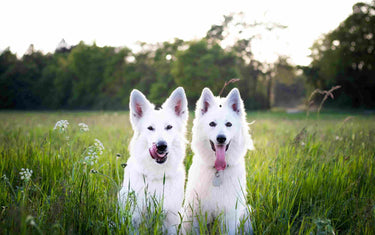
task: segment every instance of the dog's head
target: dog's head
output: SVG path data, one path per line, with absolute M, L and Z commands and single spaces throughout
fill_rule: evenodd
M 231 164 L 236 162 L 240 156 L 243 156 L 247 149 L 251 148 L 249 145 L 251 140 L 248 129 L 244 107 L 240 94 L 237 88 L 232 89 L 226 98 L 216 98 L 208 88 L 204 88 L 200 98 L 197 103 L 196 112 L 196 118 L 194 121 L 194 145 L 201 146 L 201 147 L 198 151 L 205 151 L 199 155 L 204 155 L 204 160 L 210 164 L 212 163 L 218 171 L 226 169 L 227 164 Z
M 134 136 L 133 141 L 137 141 L 137 147 L 132 146 L 137 149 L 135 154 L 144 156 L 148 154 L 150 158 L 154 159 L 156 163 L 163 164 L 167 159 L 168 155 L 172 150 L 177 141 L 184 142 L 184 135 L 188 116 L 186 95 L 183 88 L 180 87 L 176 89 L 164 103 L 161 109 L 155 110 L 154 105 L 150 103 L 140 91 L 136 90 L 132 90 L 130 97 L 130 119 L 134 132 Z

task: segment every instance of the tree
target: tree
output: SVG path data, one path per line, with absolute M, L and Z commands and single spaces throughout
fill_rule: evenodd
M 283 29 L 287 27 L 273 22 L 261 22 L 255 21 L 250 23 L 246 21 L 245 16 L 242 12 L 238 13 L 232 13 L 225 16 L 221 24 L 217 25 L 212 25 L 205 37 L 209 43 L 216 43 L 222 45 L 227 45 L 226 49 L 232 52 L 236 58 L 236 69 L 240 80 L 238 84 L 237 84 L 245 103 L 246 108 L 250 109 L 269 108 L 271 107 L 271 88 L 272 82 L 271 71 L 266 70 L 273 66 L 268 66 L 255 59 L 252 51 L 252 47 L 253 40 L 261 38 L 264 31 L 272 31 L 278 29 Z M 263 79 L 266 84 L 265 85 L 260 83 Z
M 14 68 L 18 62 L 16 55 L 14 54 L 7 48 L 7 49 L 3 51 L 0 55 L 0 108 L 13 108 L 15 107 L 16 97 L 16 93 L 14 87 L 15 86 L 14 81 Z
M 100 102 L 101 85 L 103 82 L 104 72 L 110 57 L 114 53 L 114 48 L 108 47 L 101 48 L 95 45 L 90 46 L 86 45 L 82 42 L 70 52 L 68 59 L 68 68 L 72 73 L 73 77 L 72 86 L 72 93 L 69 102 L 69 106 L 82 109 L 86 109 L 91 107 L 95 107 L 99 108 L 102 104 Z
M 68 60 L 69 52 L 65 51 L 66 52 L 55 52 L 42 72 L 42 76 L 41 80 L 43 81 L 45 90 L 43 102 L 43 107 L 50 109 L 55 109 L 70 108 L 68 102 L 70 98 L 72 93 L 73 73 L 69 70 L 68 65 Z
M 14 85 L 13 88 L 16 95 L 15 104 L 15 108 L 20 109 L 38 109 L 43 108 L 42 105 L 46 90 L 43 89 L 44 85 L 41 79 L 43 70 L 46 66 L 50 57 L 44 55 L 39 51 L 35 51 L 33 45 L 31 45 L 20 61 L 17 62 L 13 68 L 12 75 L 13 73 L 12 80 Z
M 194 104 L 199 97 L 201 92 L 204 87 L 209 87 L 217 96 L 226 80 L 237 77 L 236 64 L 236 58 L 234 54 L 230 52 L 227 52 L 217 44 L 209 45 L 205 39 L 190 43 L 189 48 L 184 51 L 179 51 L 175 62 L 172 68 L 172 74 L 177 85 L 184 87 L 187 93 L 189 104 Z
M 153 63 L 156 73 L 156 79 L 155 83 L 151 86 L 150 91 L 149 98 L 154 102 L 159 105 L 163 103 L 167 94 L 169 94 L 175 89 L 177 85 L 171 72 L 173 64 L 176 60 L 176 55 L 180 48 L 184 45 L 184 41 L 180 39 L 176 39 L 172 42 L 165 42 L 158 46 L 155 52 Z
M 305 82 L 303 76 L 297 76 L 297 68 L 289 63 L 289 58 L 287 57 L 280 56 L 276 62 L 274 63 L 273 68 L 274 72 L 273 77 L 274 82 L 272 87 L 274 96 L 274 105 L 276 106 L 293 107 L 299 104 L 303 103 L 302 100 L 305 95 Z
M 327 89 L 335 85 L 341 85 L 342 87 L 337 93 L 340 105 L 352 107 L 375 107 L 375 71 L 375 0 L 370 3 L 358 3 L 353 6 L 353 13 L 346 19 L 334 30 L 315 42 L 312 48 L 312 56 L 313 60 L 309 67 L 305 67 L 304 71 L 309 83 L 316 88 Z
M 235 54 L 237 58 L 236 68 L 239 74 L 240 81 L 238 85 L 240 91 L 246 107 L 250 109 L 254 109 L 265 108 L 267 107 L 266 101 L 266 97 L 261 92 L 258 86 L 260 78 L 265 75 L 262 71 L 265 65 L 261 63 L 253 58 L 253 54 L 251 50 L 251 39 L 243 39 L 237 41 L 231 49 Z

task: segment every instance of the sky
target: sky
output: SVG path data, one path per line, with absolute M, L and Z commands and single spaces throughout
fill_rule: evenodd
M 63 38 L 70 45 L 74 45 L 82 41 L 90 45 L 95 42 L 99 46 L 112 46 L 117 47 L 126 46 L 135 50 L 138 41 L 153 43 L 168 41 L 178 38 L 186 40 L 202 39 L 213 24 L 221 24 L 223 16 L 233 12 L 243 12 L 249 23 L 256 21 L 277 22 L 288 28 L 267 33 L 252 43 L 252 49 L 256 60 L 272 63 L 281 55 L 290 57 L 290 62 L 297 65 L 308 65 L 311 61 L 308 56 L 313 42 L 323 34 L 333 30 L 352 13 L 352 6 L 359 1 L 349 0 L 252 0 L 133 0 L 107 0 L 103 1 L 69 0 L 62 1 L 48 0 L 2 0 L 0 4 L 0 52 L 8 47 L 20 57 L 25 53 L 30 44 L 34 44 L 34 48 L 45 53 L 53 52 Z

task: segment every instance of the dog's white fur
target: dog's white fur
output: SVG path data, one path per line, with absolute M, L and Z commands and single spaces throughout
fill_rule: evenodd
M 216 218 L 221 216 L 222 222 L 222 227 L 226 228 L 228 234 L 235 234 L 238 232 L 252 233 L 252 229 L 249 214 L 249 206 L 246 205 L 246 174 L 244 157 L 248 149 L 254 148 L 250 134 L 243 103 L 240 96 L 238 89 L 233 89 L 226 98 L 214 97 L 212 93 L 208 88 L 204 88 L 196 106 L 195 117 L 193 125 L 192 142 L 192 149 L 194 153 L 193 161 L 189 171 L 185 197 L 184 212 L 184 224 L 185 232 L 190 233 L 192 224 L 197 234 L 198 216 L 203 215 L 207 215 L 207 224 L 211 223 Z M 216 143 L 218 134 L 227 136 L 226 144 L 231 142 L 225 155 L 227 166 L 222 175 L 222 183 L 219 187 L 213 186 L 213 179 L 217 170 L 214 168 L 216 156 L 210 145 L 210 140 Z M 241 220 L 246 220 L 244 230 L 239 231 L 238 226 Z M 210 122 L 216 122 L 216 127 L 209 126 Z M 233 123 L 230 127 L 225 126 L 227 122 Z
M 143 213 L 146 211 L 146 201 L 156 199 L 163 205 L 163 210 L 166 214 L 164 225 L 164 231 L 167 229 L 169 233 L 174 233 L 176 228 L 180 221 L 178 214 L 183 202 L 185 177 L 185 171 L 183 163 L 185 152 L 186 138 L 185 140 L 186 127 L 188 116 L 187 99 L 183 88 L 178 87 L 165 102 L 160 110 L 155 110 L 154 105 L 150 103 L 142 93 L 137 90 L 133 90 L 130 96 L 130 119 L 134 134 L 129 146 L 130 157 L 127 162 L 127 166 L 125 169 L 123 184 L 119 194 L 119 202 L 123 209 L 130 192 L 134 192 L 136 197 L 136 203 L 133 214 L 133 223 L 136 228 L 141 221 Z M 157 163 L 150 155 L 149 149 L 155 142 L 162 140 L 166 142 L 168 151 L 167 160 L 161 164 Z M 173 127 L 170 129 L 166 128 L 169 124 Z M 150 125 L 154 130 L 149 130 Z

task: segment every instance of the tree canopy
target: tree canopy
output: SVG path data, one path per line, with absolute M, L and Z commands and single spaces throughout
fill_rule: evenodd
M 312 48 L 312 62 L 310 66 L 303 68 L 308 81 L 314 88 L 327 89 L 335 85 L 341 85 L 342 89 L 338 90 L 338 100 L 337 104 L 348 107 L 354 107 L 373 108 L 375 104 L 375 42 L 374 38 L 375 34 L 375 0 L 370 3 L 358 3 L 353 6 L 353 13 L 346 19 L 334 30 L 316 41 Z
M 160 105 L 168 94 L 178 86 L 183 86 L 186 90 L 190 106 L 193 107 L 201 92 L 204 87 L 209 87 L 218 95 L 225 82 L 233 78 L 241 78 L 240 83 L 229 86 L 225 92 L 234 86 L 239 86 L 246 105 L 250 108 L 267 108 L 265 100 L 267 99 L 266 86 L 262 78 L 261 63 L 254 60 L 251 50 L 251 38 L 237 38 L 234 44 L 226 48 L 221 47 L 221 42 L 229 36 L 231 27 L 241 25 L 241 31 L 250 26 L 243 22 L 239 24 L 234 14 L 224 17 L 222 24 L 213 26 L 202 39 L 186 42 L 180 39 L 155 44 L 139 43 L 141 49 L 135 53 L 130 48 L 100 47 L 95 44 L 88 45 L 82 42 L 77 45 L 69 46 L 63 39 L 59 44 L 55 52 L 44 55 L 31 46 L 28 51 L 22 58 L 18 58 L 8 49 L 3 51 L 0 55 L 0 108 L 13 109 L 127 109 L 131 90 L 138 89 L 144 93 L 154 102 Z

